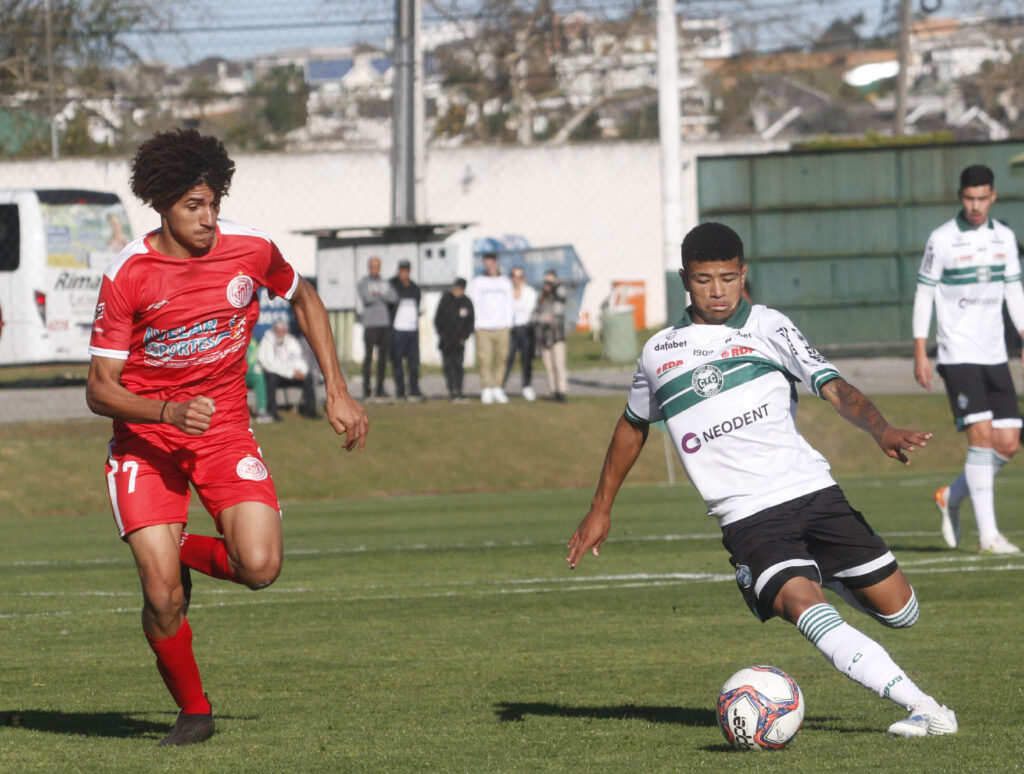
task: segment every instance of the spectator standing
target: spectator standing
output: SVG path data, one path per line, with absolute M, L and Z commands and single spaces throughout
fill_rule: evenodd
M 481 399 L 484 404 L 507 403 L 508 399 L 500 383 L 501 370 L 508 359 L 510 333 L 513 322 L 513 288 L 511 280 L 500 273 L 497 253 L 484 253 L 484 273 L 475 277 L 469 287 L 468 293 L 474 305 L 478 363 L 482 388 Z
M 389 281 L 397 299 L 391 306 L 392 316 L 392 362 L 396 394 L 398 398 L 416 402 L 423 400 L 418 383 L 420 358 L 419 347 L 419 321 L 421 294 L 420 288 L 411 278 L 411 264 L 407 259 L 399 262 L 397 275 Z M 409 392 L 406 396 L 405 366 L 409 373 Z
M 522 367 L 522 395 L 525 400 L 532 401 L 536 399 L 536 394 L 531 385 L 532 375 L 532 362 L 535 355 L 535 336 L 531 318 L 538 296 L 537 291 L 526 282 L 524 268 L 516 265 L 511 272 L 513 291 L 512 307 L 513 311 L 513 320 L 510 334 L 509 351 L 502 383 L 503 387 L 508 380 L 515 362 L 516 354 L 520 355 Z
M 439 338 L 439 348 L 442 354 L 444 375 L 449 399 L 459 402 L 466 401 L 463 394 L 464 360 L 465 344 L 474 329 L 474 306 L 469 297 L 465 294 L 466 280 L 458 277 L 449 291 L 445 293 L 439 303 L 434 320 L 434 325 Z
M 362 307 L 361 322 L 363 327 L 364 357 L 362 368 L 363 390 L 364 399 L 376 398 L 381 399 L 388 397 L 384 385 L 390 350 L 391 326 L 389 305 L 398 303 L 398 296 L 391 284 L 380 276 L 381 266 L 380 257 L 370 257 L 368 264 L 368 274 L 357 282 L 357 291 Z M 376 377 L 373 390 L 371 393 L 371 379 L 375 349 L 376 351 Z
M 568 380 L 566 363 L 565 318 L 566 294 L 554 271 L 550 270 L 544 274 L 543 289 L 537 301 L 532 317 L 537 346 L 539 347 L 549 387 L 556 401 L 563 402 L 567 400 Z
M 281 421 L 277 409 L 276 395 L 278 387 L 295 386 L 302 388 L 302 395 L 299 411 L 302 416 L 312 419 L 318 418 L 315 394 L 313 375 L 299 339 L 290 333 L 287 321 L 280 319 L 274 322 L 271 330 L 264 334 L 258 349 L 258 362 L 263 371 L 266 384 L 266 412 L 273 421 Z

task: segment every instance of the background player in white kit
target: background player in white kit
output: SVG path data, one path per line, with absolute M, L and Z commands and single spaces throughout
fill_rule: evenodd
M 617 493 L 645 443 L 651 422 L 663 420 L 687 473 L 719 523 L 741 593 L 749 607 L 763 622 L 778 615 L 794 625 L 841 673 L 911 711 L 911 716 L 888 726 L 889 735 L 920 736 L 956 733 L 958 727 L 954 713 L 923 692 L 876 642 L 845 622 L 823 594 L 825 584 L 854 606 L 890 628 L 909 628 L 918 618 L 917 598 L 887 546 L 849 504 L 829 474 L 828 462 L 805 441 L 795 427 L 795 380 L 801 380 L 854 425 L 870 433 L 888 456 L 908 464 L 905 452 L 926 444 L 929 433 L 893 428 L 874 405 L 809 344 L 786 316 L 764 306 L 750 306 L 742 297 L 746 272 L 742 242 L 733 230 L 719 223 L 704 223 L 691 230 L 683 241 L 681 277 L 692 302 L 681 322 L 654 335 L 644 347 L 624 414 L 615 428 L 591 507 L 570 540 L 567 561 L 574 568 L 589 549 L 596 557 L 611 528 L 610 511 Z
M 937 310 L 937 371 L 942 376 L 957 427 L 966 433 L 968 449 L 963 473 L 950 485 L 940 488 L 933 497 L 942 517 L 941 532 L 948 546 L 957 547 L 961 537 L 958 508 L 969 493 L 978 526 L 980 551 L 1001 554 L 1019 551 L 998 530 L 994 503 L 993 478 L 1019 448 L 1021 421 L 1014 387 L 1007 363 L 1002 309 L 1004 301 L 1017 331 L 1024 329 L 1024 291 L 1021 286 L 1021 269 L 1015 233 L 989 216 L 997 195 L 991 168 L 974 164 L 961 172 L 959 194 L 963 208 L 958 215 L 932 232 L 927 243 L 918 278 L 913 311 L 915 378 L 925 388 L 931 390 L 932 370 L 926 349 L 933 303 Z

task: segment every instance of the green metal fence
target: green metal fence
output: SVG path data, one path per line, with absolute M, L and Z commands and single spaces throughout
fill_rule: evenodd
M 971 164 L 983 163 L 994 169 L 999 195 L 992 214 L 1024 235 L 1024 177 L 1011 175 L 1011 159 L 1024 152 L 1024 141 L 837 151 L 822 151 L 701 158 L 698 163 L 698 204 L 701 221 L 719 221 L 734 228 L 744 241 L 755 300 L 785 311 L 818 347 L 832 355 L 905 354 L 912 349 L 911 319 L 914 290 L 920 260 L 929 232 L 958 212 L 957 187 L 960 170 Z M 669 298 L 671 320 L 682 314 L 682 294 Z

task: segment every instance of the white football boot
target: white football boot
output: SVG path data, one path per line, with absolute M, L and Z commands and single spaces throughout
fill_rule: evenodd
M 1009 542 L 1006 537 L 1001 534 L 997 534 L 993 539 L 981 541 L 979 553 L 1002 554 L 1012 554 L 1019 553 L 1020 549 L 1015 545 Z
M 960 544 L 961 532 L 959 521 L 959 506 L 952 506 L 949 501 L 950 487 L 946 486 L 937 490 L 934 495 L 934 502 L 941 515 L 941 535 L 949 548 L 955 548 Z
M 916 705 L 912 708 L 910 717 L 896 722 L 890 725 L 887 732 L 889 736 L 912 737 L 922 737 L 930 735 L 940 735 L 953 734 L 959 731 L 955 713 L 946 707 L 935 704 L 931 706 L 923 705 Z

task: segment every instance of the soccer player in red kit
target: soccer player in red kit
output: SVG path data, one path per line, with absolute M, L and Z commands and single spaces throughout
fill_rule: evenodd
M 215 723 L 192 650 L 192 633 L 186 615 L 191 589 L 189 568 L 256 589 L 270 585 L 280 573 L 283 552 L 280 511 L 275 488 L 249 425 L 245 380 L 247 347 L 259 312 L 257 292 L 262 285 L 291 302 L 300 326 L 320 364 L 325 382 L 328 419 L 349 450 L 365 448 L 369 422 L 359 404 L 350 396 L 336 359 L 334 340 L 323 303 L 311 285 L 293 270 L 270 239 L 260 232 L 218 218 L 221 201 L 230 187 L 235 166 L 219 139 L 180 129 L 156 134 L 138 148 L 131 164 L 131 191 L 160 215 L 160 227 L 126 246 L 106 269 L 96 309 L 90 349 L 91 360 L 86 393 L 90 410 L 114 420 L 105 474 L 116 525 L 136 560 L 143 592 L 142 624 L 162 677 L 180 710 L 175 727 L 159 745 L 195 744 L 211 736 Z M 212 516 L 221 538 L 185 533 L 191 484 Z

